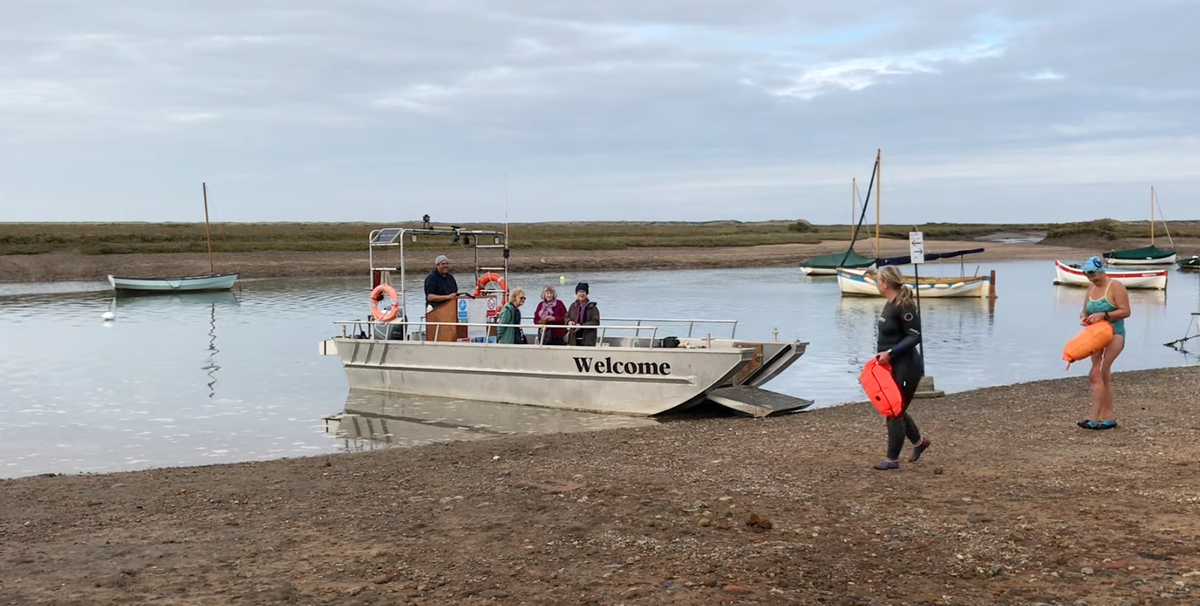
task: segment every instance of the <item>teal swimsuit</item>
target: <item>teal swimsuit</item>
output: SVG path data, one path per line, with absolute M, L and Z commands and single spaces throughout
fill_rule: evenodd
M 1088 315 L 1098 313 L 1112 312 L 1119 309 L 1107 299 L 1107 288 L 1105 294 L 1099 299 L 1092 299 L 1089 294 L 1085 310 Z M 1124 319 L 1110 320 L 1115 335 L 1125 336 L 1124 323 Z

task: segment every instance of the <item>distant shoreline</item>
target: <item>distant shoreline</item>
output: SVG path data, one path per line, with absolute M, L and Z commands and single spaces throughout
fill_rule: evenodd
M 509 261 L 510 272 L 587 272 L 648 269 L 707 269 L 749 267 L 796 267 L 804 260 L 812 256 L 845 250 L 847 241 L 826 241 L 816 244 L 788 244 L 722 247 L 664 247 L 598 251 L 553 249 L 514 250 Z M 136 277 L 201 275 L 209 272 L 207 255 L 200 253 L 150 253 L 89 255 L 77 252 L 56 252 L 44 254 L 0 256 L 0 282 L 47 282 L 105 280 L 109 274 Z M 213 254 L 217 272 L 237 272 L 244 278 L 362 276 L 367 274 L 368 257 L 365 251 L 306 252 L 270 251 Z M 929 242 L 929 251 L 945 251 L 984 248 L 985 252 L 962 258 L 969 263 L 1015 260 L 1081 260 L 1100 251 L 1076 247 L 1023 243 L 945 240 Z M 406 271 L 422 274 L 430 270 L 438 250 L 406 252 Z M 452 260 L 453 270 L 462 275 L 472 270 L 472 260 L 467 250 L 448 245 L 444 251 Z M 908 242 L 896 240 L 882 240 L 882 254 L 887 257 L 908 254 Z M 855 247 L 862 253 L 874 252 L 872 243 L 862 242 Z

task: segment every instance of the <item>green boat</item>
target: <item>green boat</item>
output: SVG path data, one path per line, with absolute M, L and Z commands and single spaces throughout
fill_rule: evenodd
M 1176 250 L 1162 249 L 1152 245 L 1147 247 L 1117 251 L 1110 251 L 1102 254 L 1109 265 L 1146 265 L 1171 264 L 1176 262 Z
M 806 275 L 824 275 L 835 276 L 837 268 L 862 269 L 869 269 L 875 265 L 877 259 L 862 256 L 852 249 L 845 251 L 816 256 L 808 259 L 800 264 L 801 271 Z
M 1153 185 L 1151 189 L 1150 246 L 1146 247 L 1116 251 L 1110 251 L 1102 254 L 1108 265 L 1169 265 L 1177 262 L 1176 251 L 1171 249 L 1161 249 L 1155 246 L 1155 209 L 1157 201 Z M 1170 240 L 1170 233 L 1164 218 L 1163 223 Z
M 1178 269 L 1192 271 L 1200 271 L 1200 256 L 1194 256 L 1177 260 Z

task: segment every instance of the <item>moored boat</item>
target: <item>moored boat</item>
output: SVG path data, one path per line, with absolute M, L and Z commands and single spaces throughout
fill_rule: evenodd
M 1150 236 L 1150 246 L 1146 247 L 1122 250 L 1116 250 L 1103 253 L 1106 264 L 1113 266 L 1171 265 L 1177 261 L 1176 251 L 1172 249 L 1160 249 L 1155 244 L 1155 209 L 1158 204 L 1153 185 L 1151 191 Z M 1168 239 L 1172 239 L 1164 217 L 1163 224 L 1167 232 Z
M 828 276 L 836 276 L 836 269 L 840 267 L 854 269 L 869 269 L 874 267 L 876 262 L 875 258 L 865 257 L 860 255 L 852 249 L 851 250 L 815 256 L 806 260 L 800 264 L 799 269 L 806 275 L 815 276 L 819 275 Z
M 206 183 L 202 183 L 205 215 L 205 231 L 210 273 L 206 275 L 196 276 L 139 278 L 108 275 L 108 280 L 114 289 L 119 293 L 141 292 L 148 293 L 175 292 L 196 292 L 230 290 L 238 278 L 238 273 L 216 274 L 213 262 Z
M 1176 260 L 1180 270 L 1189 271 L 1200 271 L 1200 256 L 1194 255 L 1193 256 Z
M 759 389 L 804 354 L 806 341 L 756 341 L 736 338 L 736 321 L 690 320 L 602 320 L 596 331 L 595 345 L 552 345 L 539 343 L 539 325 L 529 324 L 504 325 L 524 330 L 529 344 L 495 343 L 496 317 L 502 292 L 485 292 L 481 284 L 495 274 L 507 286 L 508 234 L 492 230 L 437 229 L 428 226 L 421 228 L 389 228 L 372 231 L 369 239 L 371 274 L 374 287 L 394 301 L 393 310 L 384 311 L 372 303 L 373 319 L 337 322 L 343 334 L 321 342 L 321 354 L 339 356 L 351 389 L 641 416 L 684 410 L 715 396 L 714 403 L 759 416 L 807 407 L 812 402 Z M 405 287 L 404 244 L 411 239 L 449 235 L 476 250 L 476 273 L 490 272 L 478 279 L 475 295 L 425 311 L 423 317 L 408 320 Z M 667 324 L 724 324 L 730 327 L 728 338 L 692 337 L 690 329 L 667 333 Z M 503 258 L 489 267 L 479 267 L 481 249 L 503 249 Z M 399 262 L 377 260 L 377 248 L 389 246 L 400 254 Z
M 1110 278 L 1122 284 L 1129 289 L 1166 289 L 1168 269 L 1150 269 L 1144 270 L 1105 268 L 1104 270 Z M 1077 286 L 1089 286 L 1090 282 L 1084 272 L 1080 269 L 1079 264 L 1066 264 L 1059 260 L 1055 260 L 1056 274 L 1055 284 Z
M 165 292 L 195 292 L 229 290 L 237 280 L 238 273 L 214 274 L 203 276 L 148 278 L 121 277 L 109 275 L 108 279 L 113 288 L 118 291 Z
M 990 276 L 936 277 L 919 277 L 904 275 L 905 284 L 923 298 L 987 298 L 991 291 Z M 872 271 L 845 269 L 838 268 L 836 275 L 842 295 L 881 297 L 876 286 L 876 272 Z

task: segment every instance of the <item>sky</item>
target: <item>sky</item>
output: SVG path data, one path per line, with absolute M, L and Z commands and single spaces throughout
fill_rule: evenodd
M 0 0 L 0 221 L 201 221 L 201 183 L 207 183 L 213 221 L 408 221 L 429 213 L 435 222 L 587 220 L 675 221 L 803 219 L 816 223 L 846 223 L 852 214 L 851 179 L 865 199 L 877 151 L 882 153 L 881 207 L 884 223 L 1148 220 L 1152 185 L 1167 219 L 1200 219 L 1200 35 L 1200 0 L 819 1 L 815 0 L 445 0 L 415 2 L 404 0 Z

